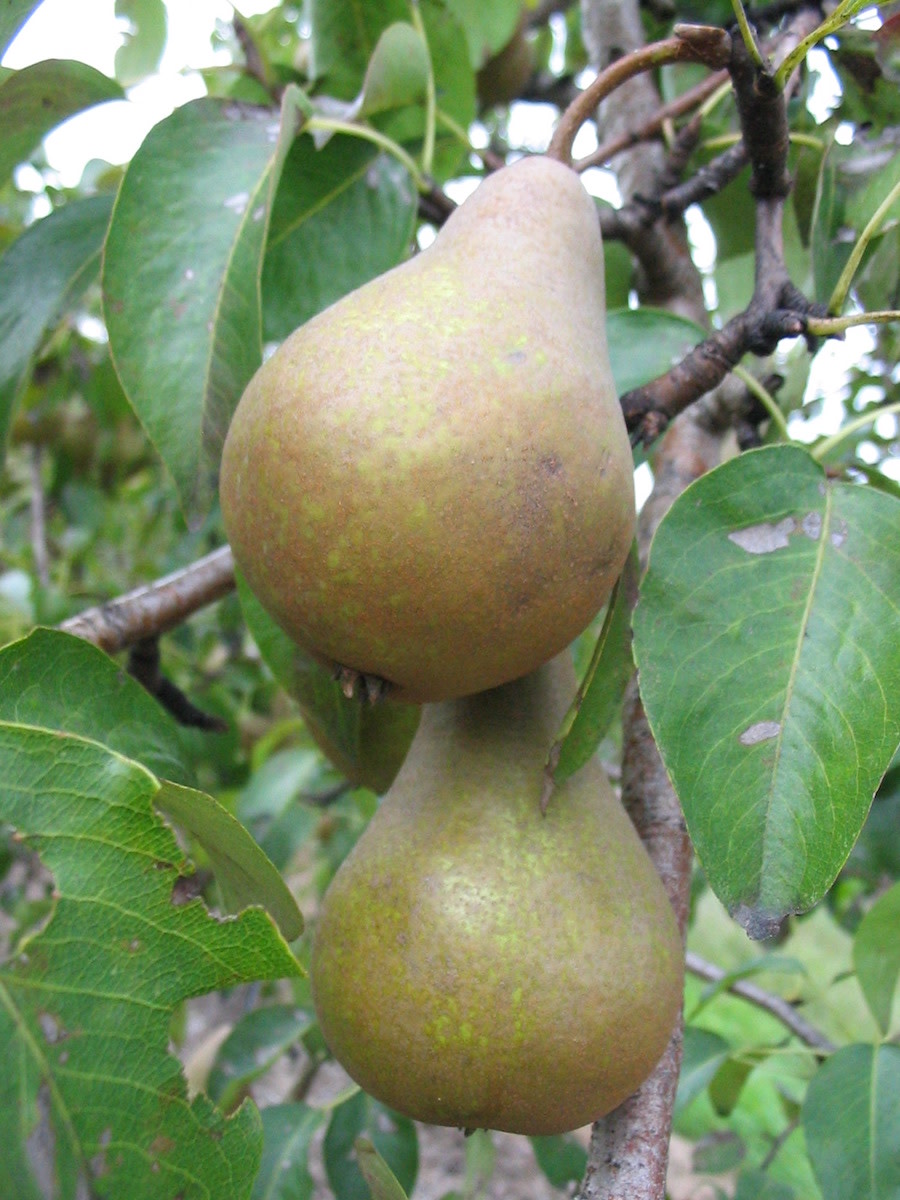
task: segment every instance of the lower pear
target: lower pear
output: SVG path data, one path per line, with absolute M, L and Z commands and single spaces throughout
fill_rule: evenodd
M 334 878 L 324 898 L 314 937 L 310 979 L 323 1034 L 334 1055 L 366 1091 L 397 1111 L 428 1123 L 538 1135 L 559 1133 L 585 1125 L 620 1104 L 649 1075 L 669 1040 L 681 1003 L 684 953 L 674 915 L 655 869 L 596 759 L 555 790 L 545 815 L 541 811 L 543 764 L 575 687 L 571 658 L 565 653 L 525 678 L 473 697 L 426 707 L 408 758 L 363 835 Z

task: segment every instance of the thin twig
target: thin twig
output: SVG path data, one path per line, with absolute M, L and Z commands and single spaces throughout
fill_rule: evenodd
M 711 26 L 676 26 L 675 36 L 637 49 L 617 60 L 599 74 L 562 115 L 548 147 L 547 155 L 570 165 L 572 146 L 577 132 L 602 101 L 629 79 L 663 65 L 678 62 L 699 62 L 718 69 L 727 64 L 730 48 L 730 38 L 724 30 Z
M 593 152 L 573 164 L 576 171 L 581 172 L 591 167 L 603 165 L 617 155 L 644 141 L 656 136 L 667 122 L 681 116 L 697 107 L 728 80 L 728 72 L 723 69 L 709 75 L 706 79 L 659 108 L 647 121 L 634 131 L 629 131 L 607 141 Z
M 234 565 L 230 547 L 224 546 L 210 554 L 167 576 L 133 590 L 104 604 L 91 608 L 61 623 L 60 629 L 88 640 L 110 654 L 126 649 L 147 638 L 174 628 L 195 612 L 227 595 L 235 586 Z
M 837 1048 L 830 1040 L 800 1015 L 789 1001 L 760 987 L 749 980 L 737 979 L 728 982 L 726 990 L 775 1016 L 793 1035 L 813 1049 L 829 1054 Z M 727 977 L 728 972 L 691 951 L 686 954 L 686 967 L 691 973 L 712 983 L 719 983 Z

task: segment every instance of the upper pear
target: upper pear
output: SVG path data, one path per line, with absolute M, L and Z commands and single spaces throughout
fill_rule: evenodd
M 632 456 L 609 364 L 605 327 L 604 260 L 595 206 L 574 171 L 556 161 L 533 156 L 490 175 L 445 224 L 430 247 L 331 306 L 295 331 L 255 374 L 239 404 L 226 439 L 221 471 L 221 509 L 237 563 L 264 607 L 293 639 L 321 660 L 385 679 L 396 699 L 439 700 L 484 690 L 529 672 L 568 644 L 603 606 L 627 555 L 635 527 Z

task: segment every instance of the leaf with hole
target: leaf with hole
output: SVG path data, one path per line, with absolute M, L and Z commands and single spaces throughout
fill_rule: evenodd
M 185 1190 L 229 1200 L 245 1200 L 258 1165 L 261 1147 L 258 1113 L 246 1105 L 228 1120 L 202 1094 L 190 1101 L 179 1064 L 168 1050 L 172 1013 L 185 999 L 246 981 L 295 977 L 300 968 L 264 911 L 255 908 L 228 922 L 213 919 L 199 900 L 178 903 L 177 882 L 193 868 L 153 809 L 160 783 L 144 767 L 92 740 L 2 719 L 0 723 L 0 820 L 10 825 L 53 875 L 53 909 L 48 923 L 0 971 L 0 1132 L 6 1178 L 20 1181 L 20 1195 L 40 1195 L 31 1154 L 35 1137 L 51 1147 L 50 1166 L 61 1195 L 100 1193 L 150 1200 Z
M 657 529 L 634 621 L 634 648 L 647 717 L 682 805 L 693 843 L 715 893 L 753 937 L 771 936 L 786 915 L 808 909 L 824 896 L 849 854 L 900 739 L 900 643 L 896 637 L 900 584 L 900 503 L 892 496 L 827 476 L 805 450 L 787 444 L 748 452 L 702 477 L 680 496 Z

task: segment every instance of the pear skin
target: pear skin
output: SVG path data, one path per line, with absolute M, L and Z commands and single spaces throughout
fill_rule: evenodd
M 225 443 L 220 486 L 223 516 L 237 563 L 262 604 L 293 640 L 327 665 L 337 664 L 387 681 L 393 698 L 420 702 L 453 698 L 493 687 L 532 671 L 570 643 L 603 606 L 624 562 L 634 530 L 633 463 L 609 363 L 606 339 L 603 254 L 595 206 L 574 171 L 554 160 L 533 156 L 489 176 L 451 217 L 428 249 L 337 302 L 295 331 L 254 375 L 237 409 Z
M 555 791 L 545 816 L 540 809 L 543 762 L 575 685 L 568 654 L 527 677 L 480 696 L 427 707 L 409 756 L 370 824 L 328 888 L 316 927 L 311 966 L 313 994 L 325 1041 L 349 1073 L 366 1091 L 399 1112 L 429 1123 L 544 1136 L 583 1126 L 619 1105 L 647 1077 L 665 1049 L 681 1005 L 684 951 L 671 906 L 652 864 L 598 762 L 594 760 Z

